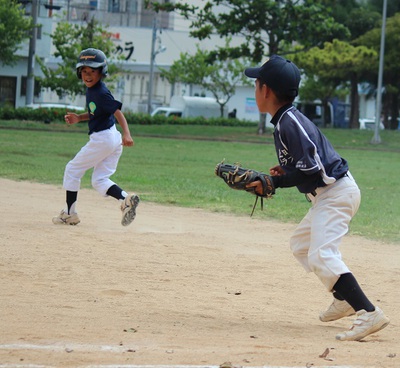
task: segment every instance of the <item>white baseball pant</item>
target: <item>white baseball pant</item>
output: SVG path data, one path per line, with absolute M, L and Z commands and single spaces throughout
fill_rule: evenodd
M 64 174 L 63 185 L 64 189 L 68 191 L 79 191 L 82 178 L 86 171 L 93 168 L 93 172 L 91 182 L 94 189 L 98 191 L 101 195 L 106 196 L 106 193 L 111 186 L 115 184 L 110 178 L 115 172 L 123 149 L 122 144 L 122 138 L 120 133 L 115 126 L 103 131 L 93 133 L 89 136 L 89 140 L 66 166 Z
M 351 272 L 343 261 L 339 248 L 343 237 L 348 231 L 350 221 L 359 208 L 361 197 L 359 188 L 350 173 L 348 174 L 334 183 L 325 187 L 318 188 L 316 191 L 316 196 L 308 195 L 312 203 L 311 207 L 296 229 L 290 240 L 290 247 L 295 257 L 302 265 L 307 272 L 314 272 L 329 291 L 333 291 L 333 287 L 342 274 Z

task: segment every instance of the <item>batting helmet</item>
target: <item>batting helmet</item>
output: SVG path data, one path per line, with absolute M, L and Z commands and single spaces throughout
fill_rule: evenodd
M 101 68 L 101 70 L 103 77 L 107 76 L 108 72 L 107 59 L 104 53 L 100 50 L 92 48 L 89 48 L 82 51 L 81 52 L 78 58 L 78 61 L 76 65 L 76 70 L 78 78 L 82 80 L 81 69 L 83 66 L 87 66 L 91 68 L 96 69 Z

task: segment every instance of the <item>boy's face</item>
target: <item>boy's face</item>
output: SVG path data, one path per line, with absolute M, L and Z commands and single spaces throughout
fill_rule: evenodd
M 86 66 L 82 66 L 81 71 L 82 79 L 84 83 L 88 88 L 92 87 L 97 84 L 102 77 L 102 74 L 100 69 L 94 69 L 90 67 Z

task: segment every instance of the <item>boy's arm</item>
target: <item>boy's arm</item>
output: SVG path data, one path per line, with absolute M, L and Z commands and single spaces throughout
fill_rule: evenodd
M 67 113 L 64 117 L 66 123 L 69 125 L 75 124 L 79 122 L 89 120 L 89 113 L 87 112 L 80 114 L 73 113 L 71 112 L 67 112 Z
M 122 145 L 125 146 L 133 146 L 134 142 L 131 136 L 127 121 L 124 115 L 121 110 L 115 110 L 117 111 L 113 114 L 121 127 L 123 132 L 122 137 Z

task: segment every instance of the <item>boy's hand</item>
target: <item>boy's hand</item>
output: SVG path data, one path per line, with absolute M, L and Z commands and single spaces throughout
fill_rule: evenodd
M 64 117 L 66 123 L 69 125 L 75 124 L 79 122 L 80 120 L 78 114 L 70 112 L 67 112 L 67 113 Z
M 280 165 L 276 165 L 278 166 L 271 167 L 269 170 L 271 176 L 280 176 L 285 175 L 285 171 L 283 169 Z
M 122 145 L 125 146 L 130 147 L 128 146 L 133 146 L 134 144 L 134 142 L 131 136 L 129 135 L 124 134 L 122 138 Z
M 249 189 L 253 188 L 254 190 L 254 194 L 258 195 L 259 196 L 263 196 L 263 185 L 261 181 L 260 180 L 256 180 L 256 181 L 250 183 L 246 185 L 246 188 Z

